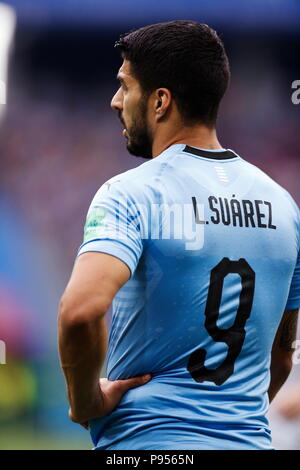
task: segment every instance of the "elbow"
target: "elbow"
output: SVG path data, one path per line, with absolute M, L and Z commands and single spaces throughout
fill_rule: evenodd
M 92 323 L 104 317 L 106 313 L 109 308 L 110 304 L 103 299 L 83 299 L 73 298 L 67 295 L 63 295 L 62 299 L 60 301 L 58 313 L 58 322 L 59 326 L 66 328 L 70 328 L 74 327 L 83 326 L 87 324 Z

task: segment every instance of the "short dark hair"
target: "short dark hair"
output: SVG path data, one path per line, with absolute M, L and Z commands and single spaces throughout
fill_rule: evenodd
M 214 126 L 217 118 L 219 104 L 227 88 L 230 77 L 229 63 L 223 43 L 215 31 L 206 24 L 185 20 L 167 22 L 149 25 L 122 35 L 115 45 L 121 52 L 123 58 L 130 61 L 132 72 L 139 82 L 143 91 L 149 94 L 159 87 L 168 88 L 172 94 L 183 119 L 187 123 L 198 122 L 210 126 Z

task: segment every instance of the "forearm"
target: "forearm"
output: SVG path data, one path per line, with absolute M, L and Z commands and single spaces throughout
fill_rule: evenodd
M 284 360 L 280 359 L 276 360 L 273 357 L 271 364 L 270 372 L 271 374 L 271 379 L 268 392 L 270 404 L 286 381 L 289 375 L 292 368 L 292 362 L 291 358 L 285 358 Z
M 298 309 L 294 309 L 290 310 L 285 310 L 275 337 L 272 350 L 270 370 L 271 376 L 271 380 L 268 392 L 269 394 L 269 401 L 271 402 L 274 398 L 287 379 L 292 368 L 292 360 L 294 349 L 294 342 L 296 338 L 298 314 Z
M 101 393 L 99 384 L 100 372 L 105 360 L 107 345 L 107 332 L 105 315 L 94 318 L 90 321 L 75 323 L 69 322 L 60 314 L 58 327 L 59 337 L 59 350 L 62 369 L 65 376 L 69 401 L 73 412 L 78 415 L 79 413 L 85 415 L 86 410 L 93 405 L 93 400 L 99 400 Z

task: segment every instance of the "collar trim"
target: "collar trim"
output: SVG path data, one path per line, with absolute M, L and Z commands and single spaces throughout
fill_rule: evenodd
M 226 150 L 207 150 L 196 148 L 186 145 L 184 149 L 183 148 L 183 152 L 206 158 L 219 160 L 224 159 L 230 159 L 238 157 L 232 150 L 224 149 Z

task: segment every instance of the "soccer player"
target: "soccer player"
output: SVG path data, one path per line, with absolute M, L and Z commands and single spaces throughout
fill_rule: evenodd
M 214 31 L 206 25 L 191 21 L 173 21 L 144 27 L 121 37 L 117 44 L 124 60 L 117 76 L 121 85 L 110 103 L 122 122 L 129 153 L 150 159 L 138 167 L 112 178 L 98 190 L 88 211 L 83 244 L 80 248 L 70 281 L 62 298 L 59 317 L 59 343 L 61 362 L 67 383 L 71 420 L 90 428 L 95 449 L 272 449 L 270 430 L 266 416 L 269 404 L 290 373 L 298 310 L 300 306 L 299 210 L 288 192 L 255 166 L 249 163 L 232 150 L 221 148 L 215 129 L 218 108 L 229 81 L 229 65 L 222 41 Z M 108 347 L 105 314 L 113 301 L 113 312 Z M 98 379 L 106 357 L 108 379 Z

